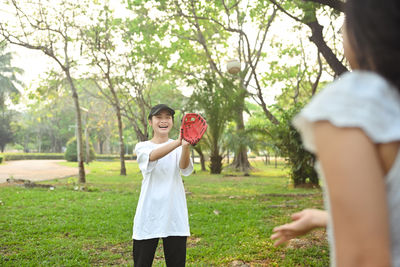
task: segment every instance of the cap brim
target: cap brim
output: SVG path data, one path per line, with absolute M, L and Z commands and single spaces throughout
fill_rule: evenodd
M 174 115 L 175 113 L 176 112 L 172 109 L 168 107 L 161 107 L 157 108 L 153 113 L 152 116 L 156 115 L 157 114 L 163 110 L 165 110 L 169 111 L 171 115 Z

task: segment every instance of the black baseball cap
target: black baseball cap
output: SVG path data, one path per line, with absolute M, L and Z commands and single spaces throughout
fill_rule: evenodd
M 153 106 L 150 111 L 148 118 L 149 120 L 153 117 L 152 116 L 156 115 L 163 110 L 167 110 L 172 116 L 173 117 L 175 113 L 175 111 L 171 108 L 169 107 L 165 104 L 159 104 L 154 106 Z

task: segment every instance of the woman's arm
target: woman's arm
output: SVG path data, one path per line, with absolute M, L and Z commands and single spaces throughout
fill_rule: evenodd
M 158 148 L 153 150 L 150 154 L 149 157 L 149 161 L 155 161 L 163 157 L 181 145 L 181 141 L 179 137 L 178 139 L 171 142 Z
M 190 143 L 189 143 L 184 140 L 182 140 L 182 152 L 180 160 L 179 166 L 181 169 L 185 169 L 189 166 L 190 160 Z
M 190 160 L 190 143 L 183 139 L 180 133 L 179 138 L 181 140 L 182 146 L 182 152 L 180 160 L 179 166 L 181 169 L 185 169 L 189 166 Z
M 190 158 L 190 143 L 185 140 L 181 138 L 181 135 L 179 135 L 178 139 L 171 142 L 152 151 L 149 156 L 149 161 L 155 161 L 163 157 L 181 145 L 182 145 L 182 152 L 180 160 L 179 166 L 181 169 L 185 169 L 189 166 Z
M 360 128 L 338 128 L 325 121 L 314 124 L 314 130 L 317 153 L 326 181 L 330 199 L 335 241 L 336 257 L 337 266 L 391 266 L 390 247 L 389 219 L 383 170 L 376 147 Z
M 292 217 L 293 222 L 282 225 L 274 228 L 273 230 L 274 234 L 270 236 L 272 240 L 276 240 L 273 246 L 277 246 L 291 239 L 305 234 L 316 228 L 321 227 L 326 227 L 328 219 L 328 215 L 326 211 L 315 209 L 306 209 L 299 212 L 292 214 L 291 219 Z

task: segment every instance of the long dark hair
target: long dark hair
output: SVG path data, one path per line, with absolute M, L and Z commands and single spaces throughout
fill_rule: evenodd
M 400 0 L 347 0 L 345 5 L 346 23 L 346 29 L 350 45 L 355 54 L 356 59 L 360 69 L 375 71 L 384 77 L 400 90 Z

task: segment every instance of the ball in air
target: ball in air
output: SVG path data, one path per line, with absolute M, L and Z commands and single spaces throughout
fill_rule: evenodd
M 228 73 L 233 74 L 237 74 L 241 69 L 241 65 L 239 61 L 240 60 L 234 59 L 232 59 L 227 62 L 227 69 Z

